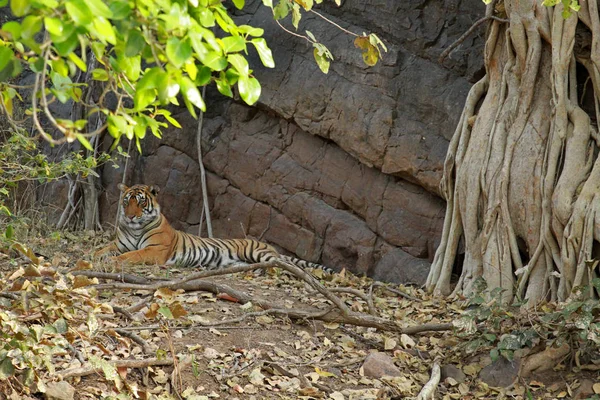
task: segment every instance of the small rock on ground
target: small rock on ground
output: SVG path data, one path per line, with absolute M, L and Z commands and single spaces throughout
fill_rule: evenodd
M 68 382 L 64 381 L 58 382 L 52 382 L 47 384 L 45 396 L 45 400 L 73 400 L 74 398 L 75 390 Z
M 487 366 L 480 371 L 479 378 L 491 387 L 507 387 L 514 383 L 518 376 L 520 365 L 520 360 L 515 359 L 511 362 L 503 357 L 500 357 L 491 364 Z
M 379 378 L 383 376 L 400 376 L 401 372 L 399 368 L 395 366 L 393 359 L 385 353 L 379 352 L 373 352 L 367 356 L 362 366 L 365 377 L 366 376 L 375 378 Z
M 448 364 L 450 365 L 445 365 L 441 367 L 441 379 L 444 380 L 449 377 L 454 379 L 456 382 L 460 383 L 464 382 L 466 378 L 466 374 L 461 370 L 455 366 Z

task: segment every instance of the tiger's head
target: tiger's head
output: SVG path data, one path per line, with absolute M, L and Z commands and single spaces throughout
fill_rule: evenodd
M 136 185 L 129 187 L 123 184 L 119 184 L 118 187 L 122 193 L 122 201 L 120 215 L 120 221 L 129 226 L 135 228 L 139 228 L 144 226 L 156 219 L 160 214 L 160 207 L 157 200 L 156 195 L 159 191 L 159 187 L 152 185 Z

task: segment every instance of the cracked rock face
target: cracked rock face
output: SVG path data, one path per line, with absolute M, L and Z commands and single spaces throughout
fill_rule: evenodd
M 210 91 L 207 95 L 208 112 L 204 117 L 202 144 L 215 237 L 255 237 L 271 243 L 284 252 L 337 269 L 345 268 L 383 280 L 423 284 L 441 234 L 445 205 L 438 190 L 446 149 L 460 116 L 468 89 L 481 74 L 483 41 L 478 34 L 467 40 L 441 65 L 436 61 L 440 53 L 485 12 L 480 0 L 414 1 L 346 0 L 340 9 L 325 6 L 323 14 L 355 32 L 375 31 L 390 49 L 378 67 L 366 68 L 351 39 L 317 18 L 302 18 L 301 30 L 308 29 L 326 43 L 336 57 L 328 75 L 321 74 L 312 58 L 312 49 L 304 42 L 285 34 L 275 25 L 267 9 L 252 1 L 245 10 L 249 13 L 238 16 L 240 22 L 265 27 L 265 36 L 274 53 L 276 69 L 262 69 L 255 53 L 250 51 L 250 62 L 263 88 L 259 106 L 249 108 Z M 172 110 L 184 129 L 168 129 L 161 140 L 148 137 L 143 144 L 143 155 L 130 159 L 126 183 L 150 183 L 160 185 L 159 199 L 164 213 L 176 228 L 197 234 L 202 202 L 195 136 L 198 124 L 184 108 Z M 103 168 L 102 220 L 113 223 L 123 169 Z

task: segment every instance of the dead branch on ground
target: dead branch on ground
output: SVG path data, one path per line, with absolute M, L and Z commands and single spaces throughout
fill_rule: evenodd
M 117 360 L 108 361 L 108 363 L 112 365 L 116 368 L 143 368 L 151 366 L 168 366 L 174 363 L 173 359 L 167 359 L 149 358 L 151 359 Z M 88 366 L 67 369 L 57 374 L 59 380 L 63 380 L 75 377 L 80 377 L 102 372 L 102 368 L 90 366 Z
M 121 289 L 154 291 L 164 287 L 173 290 L 181 289 L 185 291 L 206 291 L 216 294 L 224 293 L 238 300 L 243 304 L 250 302 L 260 307 L 265 311 L 225 321 L 218 321 L 216 325 L 240 322 L 249 316 L 264 315 L 284 315 L 293 320 L 320 320 L 326 322 L 334 322 L 366 327 L 373 327 L 382 330 L 408 334 L 414 334 L 427 331 L 440 331 L 452 329 L 452 324 L 426 324 L 410 327 L 403 327 L 397 322 L 374 315 L 354 312 L 350 310 L 343 300 L 336 296 L 332 290 L 328 289 L 322 284 L 310 273 L 296 266 L 277 260 L 271 262 L 240 266 L 236 266 L 215 270 L 202 271 L 191 274 L 183 278 L 146 284 L 132 283 L 111 283 L 94 285 L 98 289 Z M 282 309 L 270 302 L 255 298 L 242 291 L 237 290 L 227 285 L 201 280 L 201 278 L 216 276 L 259 269 L 265 269 L 275 267 L 280 268 L 289 272 L 301 280 L 309 284 L 336 307 L 326 310 L 312 310 Z M 104 279 L 109 279 L 113 277 L 123 280 L 127 276 L 123 274 L 103 274 Z M 89 277 L 99 277 L 90 271 L 86 271 L 85 275 Z M 363 299 L 368 298 L 366 294 L 361 293 Z M 352 290 L 353 295 L 359 292 Z

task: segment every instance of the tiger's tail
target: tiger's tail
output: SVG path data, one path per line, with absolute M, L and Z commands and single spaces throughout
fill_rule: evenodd
M 284 261 L 288 262 L 299 267 L 303 269 L 309 268 L 322 270 L 327 273 L 332 274 L 336 271 L 326 266 L 320 264 L 307 261 L 295 257 L 284 255 L 280 255 L 280 258 Z

